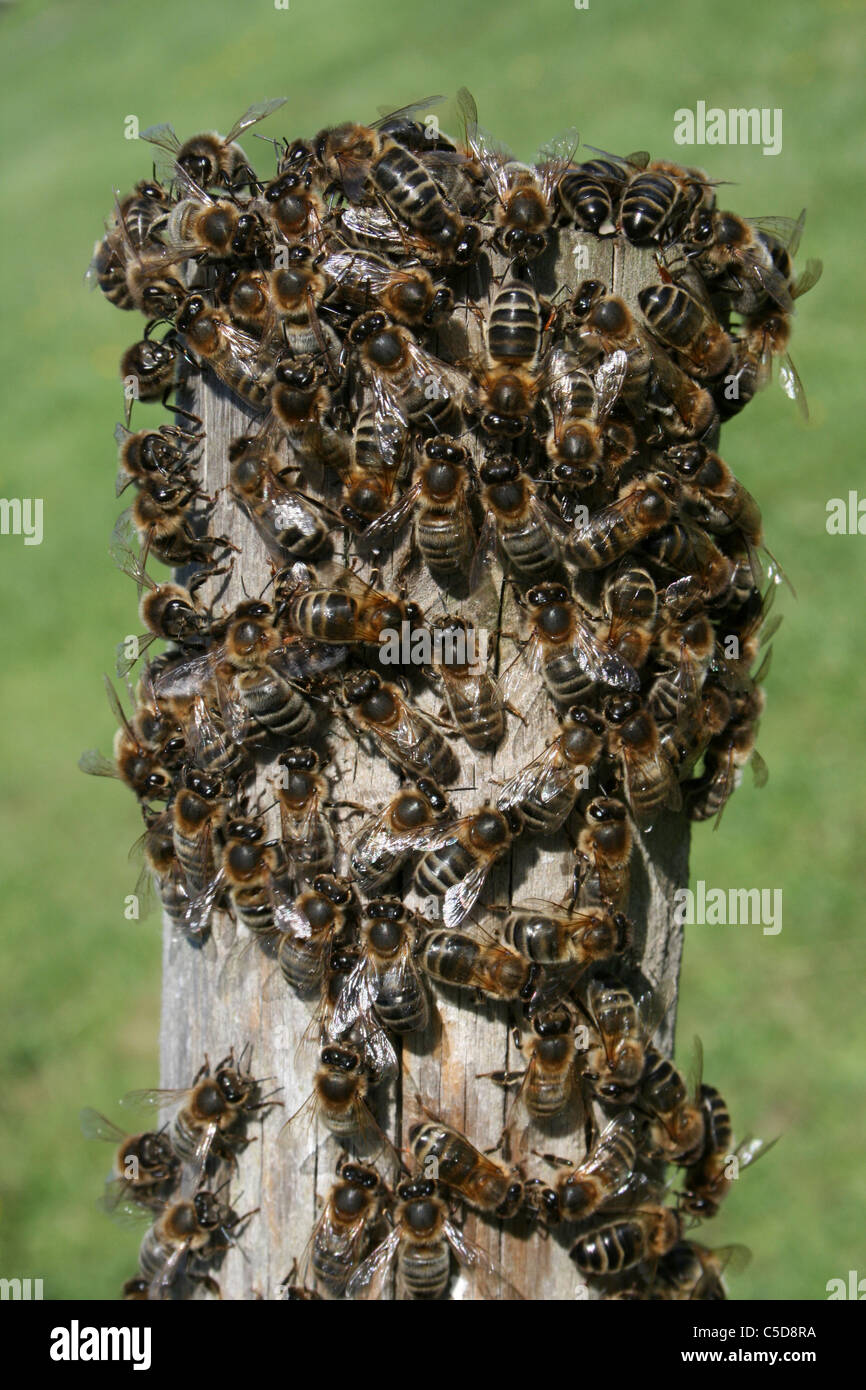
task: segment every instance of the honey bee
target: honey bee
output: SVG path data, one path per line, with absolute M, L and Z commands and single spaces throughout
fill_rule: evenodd
M 334 832 L 327 814 L 329 803 L 328 783 L 321 769 L 321 759 L 313 748 L 297 747 L 280 754 L 277 760 L 280 768 L 280 780 L 275 789 L 281 810 L 282 844 L 295 872 L 310 882 L 317 875 L 329 871 L 333 865 L 336 849 Z
M 668 474 L 653 473 L 633 479 L 622 488 L 616 501 L 596 512 L 585 526 L 572 537 L 567 548 L 568 558 L 580 569 L 601 569 L 620 559 L 668 523 L 674 514 L 678 494 L 676 482 Z
M 141 563 L 142 567 L 151 553 L 164 564 L 174 567 L 195 563 L 213 565 L 215 553 L 232 547 L 224 537 L 199 533 L 199 520 L 207 518 L 207 508 L 198 514 L 193 512 L 193 505 L 199 495 L 196 487 L 176 480 L 155 477 L 143 482 L 132 506 L 119 517 L 115 527 L 113 541 L 119 547 L 131 548 L 133 527 L 141 544 Z
M 682 1217 L 673 1209 L 657 1204 L 648 1204 L 620 1216 L 604 1215 L 599 1223 L 578 1238 L 568 1254 L 583 1274 L 593 1277 L 616 1274 L 631 1268 L 645 1260 L 658 1260 L 672 1250 L 681 1237 L 683 1228 Z
M 534 259 L 545 250 L 553 217 L 553 195 L 579 142 L 577 131 L 571 131 L 540 152 L 536 167 L 521 164 L 505 151 L 493 145 L 477 125 L 473 101 L 463 88 L 467 143 L 496 200 L 494 246 L 505 256 L 524 263 Z
M 221 381 L 244 402 L 255 409 L 261 409 L 269 398 L 274 379 L 272 359 L 256 338 L 236 328 L 225 311 L 208 306 L 202 295 L 194 293 L 185 298 L 176 319 L 177 329 L 183 334 L 188 348 L 200 361 L 207 364 Z
M 673 612 L 687 610 L 693 605 L 710 603 L 725 596 L 729 591 L 736 574 L 736 565 L 712 540 L 703 530 L 683 517 L 663 526 L 645 540 L 645 549 L 657 564 L 682 576 L 669 584 L 664 592 L 664 604 Z
M 93 257 L 85 277 L 86 281 L 97 285 L 116 307 L 129 310 L 136 309 L 151 321 L 173 318 L 186 294 L 185 284 L 172 271 L 186 256 L 175 247 L 168 246 L 153 235 L 133 237 L 128 230 L 122 206 L 116 202 L 114 225 L 103 240 L 96 245 Z
M 724 730 L 712 738 L 704 755 L 705 769 L 696 781 L 689 784 L 687 794 L 687 809 L 691 820 L 703 821 L 715 818 L 716 828 L 720 822 L 725 805 L 741 780 L 745 766 L 751 762 L 756 786 L 761 787 L 766 784 L 768 776 L 767 766 L 755 746 L 758 724 L 764 701 L 763 691 L 757 686 L 744 698 L 740 710 L 734 709 Z
M 597 635 L 578 600 L 573 599 L 565 585 L 547 582 L 529 590 L 525 597 L 532 623 L 529 659 L 532 669 L 540 671 L 546 688 L 557 704 L 570 705 L 584 696 L 593 682 L 623 689 L 638 689 L 639 680 L 632 667 Z
M 226 260 L 231 257 L 261 254 L 265 251 L 263 228 L 254 214 L 244 211 L 230 198 L 213 198 L 178 168 L 176 178 L 182 195 L 174 205 L 167 220 L 164 233 L 167 245 L 176 253 L 186 259 Z
M 367 734 L 383 756 L 400 769 L 413 777 L 430 779 L 442 785 L 456 778 L 458 767 L 454 753 L 445 738 L 426 716 L 406 702 L 396 686 L 385 682 L 373 671 L 352 672 L 343 682 L 343 696 L 350 708 L 349 721 L 360 734 Z
M 501 810 L 518 809 L 523 817 L 526 830 L 538 835 L 551 835 L 560 830 L 574 808 L 580 788 L 586 785 L 604 750 L 605 728 L 603 721 L 587 707 L 574 705 L 562 717 L 562 731 L 546 748 L 504 785 L 497 799 L 497 807 Z
M 715 199 L 711 186 L 702 170 L 687 168 L 665 161 L 651 161 L 645 151 L 628 156 L 624 162 L 631 170 L 620 204 L 619 225 L 629 240 L 638 245 L 652 242 L 667 243 L 673 240 L 697 210 L 703 215 L 712 215 Z
M 743 219 L 730 211 L 702 209 L 693 219 L 684 237 L 687 256 L 693 259 L 713 294 L 722 295 L 730 309 L 737 314 L 746 315 L 764 311 L 768 301 L 787 314 L 792 312 L 793 300 L 785 273 L 777 267 L 766 233 L 770 233 L 776 244 L 786 245 L 798 242 L 805 215 L 797 223 L 788 218 Z
M 682 800 L 676 776 L 669 762 L 661 750 L 657 725 L 651 713 L 636 695 L 612 695 L 605 701 L 604 716 L 608 729 L 608 748 L 611 755 L 620 760 L 628 806 L 637 824 L 646 829 L 664 806 L 672 810 L 680 809 Z
M 605 578 L 602 596 L 602 612 L 610 624 L 604 636 L 607 644 L 625 659 L 634 670 L 638 671 L 644 666 L 651 649 L 656 627 L 658 605 L 655 584 L 647 569 L 626 560 Z
M 165 641 L 177 643 L 186 648 L 201 647 L 206 640 L 209 628 L 208 617 L 194 597 L 195 591 L 215 574 L 213 570 L 203 569 L 192 576 L 188 587 L 173 583 L 157 584 L 146 571 L 138 554 L 116 533 L 110 548 L 111 556 L 117 566 L 137 583 L 140 595 L 139 616 L 149 636 L 138 640 L 136 660 L 155 638 Z M 123 665 L 118 663 L 118 674 L 125 675 L 135 661 L 129 660 Z
M 324 241 L 325 204 L 315 184 L 311 168 L 303 171 L 298 168 L 283 167 L 285 161 L 281 161 L 276 178 L 266 184 L 257 202 L 257 209 L 267 224 L 273 227 L 287 244 L 309 243 L 321 250 Z
M 421 330 L 432 327 L 453 310 L 453 294 L 447 286 L 437 286 L 424 266 L 408 264 L 399 268 L 393 266 L 380 257 L 362 254 L 356 250 L 345 249 L 332 252 L 322 260 L 322 273 L 333 282 L 338 296 L 365 310 L 375 305 L 391 320 L 405 327 Z
M 653 1157 L 680 1164 L 688 1164 L 703 1147 L 705 1136 L 705 1118 L 700 1102 L 700 1082 L 695 1083 L 693 1098 L 687 1083 L 676 1067 L 653 1046 L 648 1046 L 646 1056 L 646 1068 L 641 1085 L 640 1100 L 652 1116 L 644 1141 L 647 1153 Z M 697 1073 L 700 1069 L 700 1049 L 698 1049 Z
M 246 1070 L 249 1061 L 246 1047 L 236 1060 L 233 1050 L 217 1063 L 212 1072 L 207 1059 L 196 1075 L 190 1088 L 134 1091 L 123 1098 L 122 1104 L 135 1107 L 173 1108 L 175 1112 L 169 1132 L 172 1147 L 178 1158 L 193 1165 L 200 1174 L 210 1158 L 229 1159 L 249 1142 L 245 1132 L 248 1118 L 277 1104 L 270 1096 L 261 1097 L 261 1083 Z
M 278 476 L 279 459 L 262 436 L 236 438 L 229 447 L 231 493 L 244 509 L 274 556 L 282 562 L 286 555 L 299 560 L 312 559 L 320 553 L 327 539 L 328 529 L 320 515 L 298 492 L 285 486 Z
M 711 1249 L 692 1241 L 679 1241 L 655 1266 L 654 1296 L 676 1300 L 720 1301 L 728 1298 L 722 1278 L 729 1269 L 733 1272 L 742 1270 L 750 1261 L 751 1253 L 745 1246 L 731 1246 Z
M 286 98 L 278 98 L 251 106 L 234 124 L 225 137 L 213 132 L 203 132 L 181 143 L 171 125 L 163 124 L 151 127 L 142 132 L 142 138 L 168 152 L 175 164 L 203 190 L 219 185 L 235 190 L 246 185 L 254 186 L 257 181 L 241 147 L 234 142 L 243 132 L 285 104 Z
M 114 495 L 119 496 L 132 483 L 140 484 L 154 477 L 188 482 L 194 447 L 204 436 L 201 431 L 191 432 L 176 426 L 161 425 L 158 430 L 143 430 L 132 433 L 119 422 L 115 429 L 115 437 L 119 450 L 119 468 Z M 202 422 L 196 416 L 189 416 L 199 428 Z
M 479 538 L 470 576 L 470 586 L 474 588 L 488 568 L 490 556 L 497 543 L 509 564 L 520 578 L 532 582 L 561 570 L 561 555 L 557 532 L 565 532 L 561 520 L 541 502 L 531 481 L 514 457 L 494 457 L 481 466 L 480 479 L 483 485 L 481 499 L 486 515 Z
M 216 875 L 216 856 L 215 835 L 226 814 L 225 788 L 222 779 L 215 775 L 192 768 L 186 770 L 183 783 L 176 792 L 172 806 L 172 831 L 175 855 L 183 873 L 186 889 L 192 899 L 198 899 Z
M 448 1218 L 446 1201 L 439 1195 L 436 1181 L 417 1179 L 397 1185 L 393 1230 L 352 1275 L 346 1288 L 351 1298 L 375 1299 L 380 1295 L 388 1270 L 397 1261 L 397 1295 L 401 1300 L 438 1299 L 444 1295 L 450 1279 L 450 1255 L 452 1250 L 459 1266 L 478 1282 L 479 1288 L 490 1298 L 521 1298 L 485 1254 L 468 1240 Z
M 552 477 L 565 488 L 585 488 L 598 481 L 610 462 L 606 436 L 608 418 L 621 392 L 628 370 L 628 356 L 621 348 L 604 357 L 593 376 L 583 368 L 577 355 L 561 348 L 551 351 L 547 367 L 547 398 L 553 423 L 545 441 L 546 454 L 552 466 Z
M 299 361 L 287 358 L 278 362 L 275 368 L 270 403 L 275 421 L 290 443 L 294 460 L 302 471 L 314 470 L 319 474 L 324 466 L 339 472 L 347 470 L 351 462 L 350 446 L 344 434 L 331 423 L 332 392 L 326 381 L 327 368 L 320 359 L 310 358 Z
M 286 858 L 281 845 L 264 841 L 264 827 L 259 819 L 234 815 L 224 821 L 221 827 L 222 846 L 218 871 L 189 911 L 193 926 L 199 925 L 223 890 L 227 892 L 232 911 L 253 936 L 266 939 L 284 931 L 293 919 L 290 877 Z
M 639 1125 L 633 1112 L 626 1110 L 613 1118 L 597 1137 L 584 1158 L 577 1165 L 569 1164 L 566 1169 L 558 1174 L 553 1187 L 536 1178 L 527 1184 L 527 1196 L 532 1207 L 541 1212 L 548 1223 L 584 1221 L 597 1214 L 604 1205 L 620 1196 L 628 1186 L 635 1172 L 638 1154 Z
M 596 797 L 587 805 L 584 815 L 586 824 L 579 834 L 577 847 L 578 861 L 582 865 L 581 884 L 581 905 L 607 906 L 620 912 L 626 905 L 629 893 L 632 846 L 632 832 L 626 806 L 618 798 Z
M 355 351 L 362 374 L 371 384 L 378 418 L 386 422 L 396 421 L 406 428 L 428 426 L 436 433 L 446 433 L 457 421 L 457 407 L 466 389 L 466 382 L 461 372 L 435 357 L 415 342 L 409 329 L 393 322 L 379 310 L 362 315 L 354 322 L 348 334 L 348 341 Z
M 369 1247 L 371 1235 L 381 1217 L 386 1191 L 378 1174 L 373 1168 L 355 1161 L 343 1153 L 337 1165 L 337 1180 L 331 1188 L 310 1240 L 307 1261 L 315 1281 L 335 1298 L 343 1297 L 349 1279 L 361 1262 Z
M 433 844 L 420 859 L 415 871 L 415 881 L 418 891 L 424 895 L 443 898 L 442 919 L 446 928 L 456 929 L 471 910 L 493 865 L 510 850 L 513 840 L 523 830 L 523 819 L 515 808 L 504 812 L 486 804 L 478 810 L 463 817 L 435 834 Z
M 188 915 L 191 900 L 182 870 L 175 854 L 170 812 L 155 816 L 145 814 L 146 828 L 141 840 L 145 863 L 142 872 L 150 875 L 162 908 L 175 929 L 187 935 Z
M 384 1027 L 397 1034 L 424 1030 L 429 1019 L 429 1005 L 424 986 L 413 961 L 415 930 L 412 914 L 398 898 L 369 901 L 364 908 L 359 960 L 347 980 L 335 1010 L 333 1024 L 336 1033 L 349 1032 L 360 1014 L 372 1010 Z
M 512 277 L 503 282 L 494 294 L 485 326 L 485 357 L 473 370 L 473 385 L 467 394 L 466 401 L 471 413 L 478 416 L 482 429 L 487 433 L 516 439 L 525 433 L 537 403 L 543 382 L 543 373 L 539 368 L 543 328 L 543 316 L 540 301 L 532 286 Z
M 729 389 L 730 377 L 725 379 L 726 385 L 718 404 L 723 420 L 733 416 L 772 380 L 774 360 L 780 357 L 779 382 L 786 395 L 796 402 L 803 418 L 808 421 L 809 415 L 805 392 L 797 370 L 788 351 L 791 333 L 791 318 L 772 304 L 767 309 L 746 318 L 737 337 L 731 372 L 735 389 Z M 812 287 L 821 276 L 822 262 L 810 260 L 801 276 L 790 288 L 791 298 L 795 299 Z
M 110 705 L 119 725 L 114 738 L 113 759 L 107 759 L 95 750 L 89 750 L 81 755 L 78 766 L 83 772 L 98 776 L 116 778 L 132 789 L 142 806 L 154 801 L 169 801 L 173 792 L 174 780 L 170 771 L 160 759 L 159 754 L 147 746 L 126 716 L 111 684 L 106 677 L 106 687 Z
M 311 993 L 320 987 L 325 976 L 328 954 L 337 938 L 342 934 L 356 903 L 351 886 L 346 880 L 325 873 L 316 875 L 310 888 L 297 895 L 286 923 L 287 928 L 280 938 L 277 954 L 280 971 L 291 987 L 301 994 Z M 346 967 L 346 977 L 354 964 L 353 958 Z
M 510 1158 L 512 1145 L 510 1136 L 521 1114 L 527 1118 L 518 1137 L 518 1147 L 524 1151 L 531 1128 L 557 1122 L 581 1100 L 576 1060 L 576 1046 L 572 1011 L 562 1003 L 538 1009 L 532 1016 L 532 1037 L 528 1047 L 529 1057 L 524 1072 L 489 1073 L 490 1078 L 502 1085 L 520 1082 L 516 1098 L 509 1111 L 503 1136 L 503 1153 Z
M 586 986 L 583 1008 L 591 1025 L 591 1039 L 582 1062 L 582 1074 L 600 1100 L 631 1104 L 636 1098 L 645 1066 L 648 1043 L 665 1013 L 669 1002 L 667 989 L 645 994 L 637 1000 L 627 987 L 609 978 L 597 975 Z
M 470 481 L 467 451 L 448 436 L 438 436 L 424 442 L 424 457 L 418 471 L 416 480 L 399 501 L 376 519 L 365 533 L 365 542 L 375 546 L 379 538 L 399 528 L 410 515 L 414 516 L 414 540 L 430 573 L 437 579 L 447 580 L 465 572 L 475 545 L 475 531 L 469 504 Z
M 611 960 L 613 956 L 622 954 L 632 942 L 632 926 L 623 914 L 595 905 L 583 909 L 566 911 L 556 904 L 541 901 L 533 905 L 515 905 L 506 918 L 504 937 L 507 944 L 533 963 L 547 967 L 568 966 L 566 978 L 569 988 L 581 973 L 593 964 Z
M 367 1102 L 370 1083 L 364 1067 L 362 1053 L 353 1045 L 330 1043 L 321 1049 L 311 1096 L 287 1122 L 287 1128 L 303 1118 L 309 1127 L 317 1117 L 335 1138 L 345 1146 L 353 1145 L 361 1152 L 381 1149 L 387 1141 L 375 1120 Z
M 108 1141 L 116 1146 L 111 1175 L 106 1184 L 105 1206 L 113 1208 L 124 1202 L 147 1208 L 161 1207 L 174 1187 L 180 1170 L 180 1160 L 174 1151 L 169 1135 L 162 1131 L 128 1135 L 100 1113 L 88 1107 L 81 1111 L 81 1127 L 85 1138 Z
M 703 444 L 693 443 L 668 449 L 665 455 L 681 482 L 685 497 L 701 510 L 701 519 L 711 530 L 723 532 L 735 527 L 741 531 L 751 545 L 758 547 L 762 543 L 763 533 L 760 509 L 752 496 L 737 479 L 730 468 L 719 455 L 707 449 Z
M 481 240 L 477 228 L 463 218 L 440 185 L 413 151 L 375 128 L 386 122 L 434 103 L 439 98 L 427 98 L 368 127 L 348 124 L 320 132 L 313 142 L 313 150 L 330 184 L 342 190 L 351 202 L 356 202 L 365 187 L 381 199 L 395 218 L 405 223 L 435 259 L 465 266 L 473 257 Z
M 351 847 L 349 860 L 352 876 L 364 892 L 373 892 L 397 873 L 412 853 L 422 851 L 429 846 L 430 834 L 440 828 L 450 811 L 448 799 L 439 786 L 429 778 L 419 777 L 415 786 L 403 787 L 381 811 L 372 815 L 362 826 Z
M 585 359 L 609 357 L 618 352 L 625 352 L 627 361 L 619 392 L 620 398 L 637 419 L 645 414 L 645 399 L 655 358 L 652 347 L 622 298 L 607 293 L 606 287 L 599 281 L 585 279 L 578 287 L 568 307 L 569 322 L 577 339 L 580 355 Z M 618 358 L 615 379 L 621 375 L 621 363 Z
M 686 726 L 693 722 L 700 705 L 702 687 L 715 652 L 716 634 L 706 613 L 698 610 L 681 620 L 673 620 L 665 624 L 660 634 L 658 674 L 647 697 L 647 707 L 657 721 Z
M 378 644 L 385 629 L 400 632 L 403 622 L 417 626 L 423 623 L 423 615 L 418 605 L 381 592 L 357 579 L 351 571 L 344 571 L 337 585 L 327 588 L 314 588 L 311 574 L 297 565 L 290 576 L 284 608 L 284 621 L 288 630 L 323 644 Z
M 523 1195 L 523 1184 L 517 1173 L 482 1153 L 460 1132 L 431 1116 L 430 1120 L 413 1125 L 409 1130 L 409 1147 L 422 1179 L 433 1171 L 437 1180 L 460 1197 L 469 1207 L 505 1218 L 515 1215 L 521 1206 Z
M 576 226 L 602 237 L 615 234 L 615 213 L 627 175 L 622 164 L 605 158 L 586 161 L 564 172 L 557 186 L 556 195 L 559 221 L 572 220 Z
M 433 669 L 442 682 L 449 711 L 456 727 L 470 747 L 479 749 L 498 744 L 505 735 L 505 706 L 501 688 L 475 653 L 471 629 L 463 618 L 448 618 L 437 622 L 433 629 L 436 639 L 442 642 L 441 657 L 434 652 Z
M 135 306 L 127 280 L 127 265 L 130 247 L 134 257 L 149 250 L 159 254 L 159 232 L 171 206 L 168 192 L 155 180 L 139 182 L 133 191 L 115 204 L 114 219 L 102 240 L 96 243 L 92 260 L 85 277 L 87 283 L 93 287 L 98 286 L 109 301 L 119 309 L 132 310 Z
M 121 356 L 119 374 L 128 392 L 127 425 L 132 403 L 135 399 L 147 402 L 162 400 L 164 404 L 174 386 L 176 373 L 183 354 L 173 329 L 169 331 L 161 341 L 151 337 L 152 330 L 157 326 L 158 320 L 152 320 L 146 327 L 143 338 L 132 344 Z M 129 391 L 129 383 L 134 383 L 134 391 Z
M 168 1296 L 169 1289 L 184 1274 L 194 1281 L 202 1281 L 211 1292 L 218 1290 L 215 1282 L 206 1275 L 207 1268 L 219 1254 L 229 1246 L 239 1225 L 254 1213 L 238 1218 L 219 1198 L 218 1194 L 203 1190 L 191 1192 L 187 1189 L 178 1200 L 168 1203 L 143 1237 L 139 1253 L 139 1266 L 142 1280 L 149 1281 L 147 1298 L 160 1299 Z
M 676 352 L 676 358 L 688 373 L 702 381 L 711 380 L 721 375 L 731 362 L 733 351 L 731 339 L 708 309 L 676 284 L 654 284 L 646 287 L 637 295 L 641 310 L 653 334 Z
M 730 1114 L 723 1098 L 715 1088 L 704 1084 L 700 1088 L 700 1105 L 703 1118 L 703 1143 L 700 1153 L 687 1169 L 680 1197 L 682 1210 L 695 1218 L 708 1219 L 717 1214 L 730 1190 L 732 1182 L 742 1169 L 752 1164 L 772 1147 L 776 1140 L 767 1142 L 756 1139 L 743 1140 L 735 1149 Z
M 466 934 L 451 930 L 432 930 L 423 941 L 419 954 L 420 961 L 427 974 L 445 984 L 478 991 L 497 1000 L 529 1000 L 538 969 L 512 951 L 495 943 L 481 942 Z

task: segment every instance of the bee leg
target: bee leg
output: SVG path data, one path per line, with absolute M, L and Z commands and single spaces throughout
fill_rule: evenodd
M 495 1072 L 475 1074 L 478 1079 L 485 1078 L 490 1079 L 496 1084 L 504 1088 L 511 1085 L 520 1080 L 524 1077 L 525 1071 L 518 1072 L 502 1071 Z
M 543 1153 L 533 1149 L 532 1153 L 550 1166 L 558 1167 L 562 1166 L 575 1167 L 572 1160 L 549 1153 Z
M 526 725 L 527 721 L 523 714 L 509 702 L 504 702 L 504 709 L 519 719 L 522 724 Z

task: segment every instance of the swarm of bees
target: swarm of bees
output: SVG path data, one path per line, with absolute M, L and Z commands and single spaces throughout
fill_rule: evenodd
M 121 362 L 127 418 L 117 426 L 118 492 L 135 491 L 112 536 L 112 558 L 137 584 L 142 636 L 118 652 L 131 712 L 106 681 L 118 726 L 112 759 L 85 753 L 82 769 L 124 781 L 142 807 L 144 868 L 176 933 L 217 964 L 227 988 L 244 975 L 253 942 L 275 962 L 279 985 L 311 1003 L 312 1095 L 288 1126 L 315 1119 L 338 1147 L 335 1179 L 308 1242 L 278 1291 L 283 1298 L 447 1297 L 456 1266 L 482 1297 L 525 1297 L 462 1228 L 465 1212 L 547 1233 L 567 1247 L 579 1282 L 606 1299 L 718 1299 L 742 1249 L 712 1250 L 690 1237 L 695 1224 L 716 1214 L 737 1173 L 770 1146 L 734 1140 L 726 1102 L 699 1074 L 687 1080 L 655 1043 L 676 984 L 642 975 L 630 874 L 638 842 L 669 814 L 717 823 L 747 764 L 767 778 L 756 744 L 781 570 L 765 547 L 760 508 L 719 452 L 720 427 L 774 377 L 805 412 L 805 394 L 788 352 L 794 302 L 820 279 L 820 261 L 793 269 L 805 217 L 748 219 L 717 207 L 717 185 L 700 169 L 588 149 L 571 130 L 523 164 L 484 132 L 464 88 L 449 137 L 436 118 L 440 97 L 275 146 L 276 169 L 257 173 L 237 138 L 283 103 L 254 105 L 229 130 L 180 140 L 169 125 L 143 132 L 158 153 L 153 175 L 117 202 L 88 274 L 111 302 L 148 320 Z M 167 1128 L 130 1137 L 91 1111 L 84 1128 L 118 1144 L 108 1201 L 153 1218 L 125 1298 L 215 1292 L 212 1268 L 243 1227 L 224 1194 L 252 1112 L 278 1105 L 233 1054 L 183 1092 L 147 1098 L 176 1110 Z M 377 1101 L 399 1073 L 403 1039 L 434 1028 L 439 990 L 469 1006 L 498 1006 L 513 1025 L 524 1067 L 486 1075 L 513 1095 L 497 1149 L 485 1152 L 423 1099 L 402 1147 L 394 1147 L 377 1120 Z M 504 864 L 553 843 L 572 867 L 563 899 L 488 901 Z M 344 748 L 390 770 L 396 791 L 346 800 Z M 220 457 L 194 407 L 211 391 L 243 421 Z M 641 288 L 615 284 L 616 248 L 641 259 Z M 175 420 L 145 428 L 136 402 L 163 402 Z M 251 523 L 256 565 L 237 539 L 227 506 Z M 573 1159 L 551 1153 L 552 1133 L 581 1147 Z M 219 938 L 226 917 L 242 929 L 242 946 Z M 256 569 L 269 577 L 257 594 L 243 582 Z M 495 643 L 479 657 L 474 641 L 482 627 Z

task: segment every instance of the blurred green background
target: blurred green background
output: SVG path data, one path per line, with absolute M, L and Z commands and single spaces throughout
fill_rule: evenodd
M 110 1152 L 79 1137 L 79 1106 L 108 1109 L 127 1088 L 157 1083 L 159 924 L 124 921 L 123 902 L 138 874 L 126 851 L 140 831 L 133 799 L 116 784 L 82 778 L 75 763 L 83 747 L 109 748 L 114 725 L 100 683 L 120 635 L 137 628 L 132 585 L 110 564 L 106 546 L 115 515 L 113 426 L 121 407 L 117 360 L 138 326 L 85 289 L 81 279 L 113 194 L 150 172 L 152 148 L 124 139 L 124 117 L 173 122 L 180 133 L 228 125 L 249 103 L 280 94 L 290 101 L 262 130 L 297 135 L 466 83 L 476 96 L 482 122 L 523 157 L 571 123 L 593 144 L 697 162 L 735 185 L 722 197 L 744 215 L 809 213 L 802 253 L 824 258 L 824 279 L 799 310 L 793 350 L 813 411 L 809 428 L 775 386 L 725 429 L 724 454 L 763 507 L 769 541 L 797 588 L 777 641 L 760 746 L 771 772 L 760 793 L 746 780 L 716 833 L 704 826 L 694 834 L 693 877 L 711 885 L 783 888 L 784 929 L 768 937 L 757 927 L 688 929 L 680 1011 L 681 1055 L 696 1031 L 704 1042 L 707 1075 L 727 1096 L 738 1130 L 783 1138 L 737 1188 L 707 1241 L 750 1244 L 754 1262 L 733 1284 L 733 1296 L 823 1299 L 828 1278 L 865 1270 L 863 1128 L 863 763 L 864 538 L 825 534 L 825 502 L 858 486 L 863 448 L 863 348 L 864 10 L 854 0 L 803 5 L 592 0 L 586 11 L 565 0 L 402 0 L 292 0 L 285 11 L 269 0 L 131 4 L 108 0 L 5 4 L 0 12 L 4 254 L 1 264 L 4 496 L 44 498 L 44 544 L 0 536 L 4 622 L 2 769 L 3 910 L 0 1276 L 44 1277 L 46 1297 L 111 1298 L 134 1268 L 138 1234 L 118 1229 L 94 1208 Z M 784 151 L 773 159 L 754 147 L 681 150 L 672 142 L 675 109 L 707 105 L 783 108 Z M 255 163 L 268 168 L 268 148 L 247 139 Z

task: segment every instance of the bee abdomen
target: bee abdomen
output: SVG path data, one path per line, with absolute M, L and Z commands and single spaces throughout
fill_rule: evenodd
M 399 1264 L 400 1281 L 407 1298 L 415 1300 L 430 1300 L 439 1298 L 447 1287 L 450 1273 L 450 1255 L 447 1244 L 442 1240 L 415 1244 L 401 1253 Z

